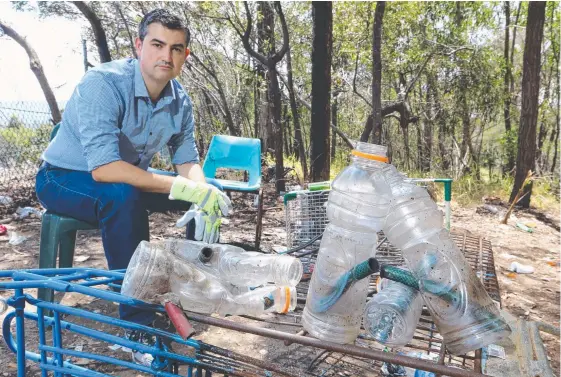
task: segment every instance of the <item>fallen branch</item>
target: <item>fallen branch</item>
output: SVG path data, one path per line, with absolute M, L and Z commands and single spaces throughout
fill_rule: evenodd
M 510 206 L 504 218 L 501 223 L 503 224 L 507 224 L 507 222 L 512 212 L 514 207 L 523 197 L 524 196 L 521 197 L 523 191 L 528 181 L 532 179 L 533 173 L 531 170 L 529 170 L 526 177 L 523 182 L 520 188 Z

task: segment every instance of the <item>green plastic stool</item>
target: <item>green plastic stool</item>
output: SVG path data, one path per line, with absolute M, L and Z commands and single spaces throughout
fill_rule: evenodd
M 40 240 L 39 268 L 56 268 L 57 253 L 59 258 L 59 268 L 63 268 L 72 267 L 76 240 L 76 232 L 79 230 L 89 230 L 98 229 L 98 226 L 87 222 L 81 221 L 71 217 L 60 215 L 48 211 L 42 215 L 42 222 Z M 53 290 L 41 288 L 38 292 L 38 298 L 45 301 L 52 302 L 54 298 Z

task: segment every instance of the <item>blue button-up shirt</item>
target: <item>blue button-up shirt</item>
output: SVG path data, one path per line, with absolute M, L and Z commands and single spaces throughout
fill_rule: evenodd
M 101 65 L 88 71 L 76 88 L 65 108 L 60 128 L 56 136 L 42 155 L 43 160 L 57 167 L 82 171 L 92 171 L 98 167 L 114 161 L 122 160 L 147 170 L 153 155 L 167 144 L 174 150 L 172 163 L 177 164 L 199 162 L 199 157 L 195 142 L 193 113 L 191 100 L 178 81 L 172 80 L 164 89 L 157 103 L 152 103 L 141 74 L 138 59 L 122 59 Z

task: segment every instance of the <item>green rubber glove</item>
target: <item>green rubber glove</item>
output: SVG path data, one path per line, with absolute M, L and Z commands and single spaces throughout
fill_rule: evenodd
M 181 176 L 177 176 L 174 180 L 170 192 L 169 198 L 173 200 L 182 200 L 195 204 L 208 215 L 217 217 L 226 216 L 230 213 L 232 207 L 230 199 L 222 192 L 217 188 L 209 184 L 190 180 Z

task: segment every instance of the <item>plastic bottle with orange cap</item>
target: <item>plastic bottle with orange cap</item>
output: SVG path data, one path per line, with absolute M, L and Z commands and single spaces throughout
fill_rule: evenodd
M 368 288 L 368 279 L 357 280 L 337 298 L 335 303 L 331 305 L 333 295 L 342 277 L 355 266 L 376 255 L 377 233 L 382 229 L 390 204 L 390 196 L 378 193 L 371 177 L 387 165 L 386 147 L 365 143 L 358 143 L 356 149 L 352 151 L 352 163 L 335 178 L 328 199 L 326 210 L 329 222 L 323 234 L 317 259 L 308 292 L 307 301 L 302 317 L 302 325 L 313 337 L 338 343 L 352 343 L 358 336 Z

